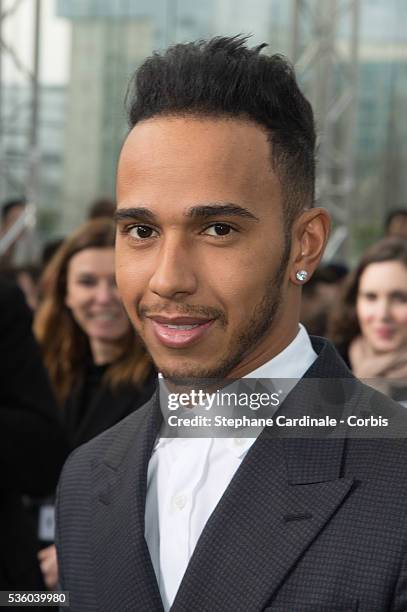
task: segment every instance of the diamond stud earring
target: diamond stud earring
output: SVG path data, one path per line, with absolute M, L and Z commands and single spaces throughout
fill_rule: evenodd
M 296 272 L 296 276 L 297 280 L 301 282 L 305 282 L 306 281 L 308 276 L 308 272 L 305 270 L 300 270 Z

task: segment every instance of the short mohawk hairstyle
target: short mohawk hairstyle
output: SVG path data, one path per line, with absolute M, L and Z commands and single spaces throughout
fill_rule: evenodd
M 268 56 L 260 53 L 268 45 L 262 44 L 253 48 L 247 48 L 247 36 L 217 37 L 210 40 L 174 45 L 162 54 L 156 53 L 146 59 L 135 74 L 130 84 L 126 99 L 130 127 L 135 126 L 138 122 L 158 116 L 191 115 L 213 117 L 235 117 L 253 121 L 264 129 L 272 146 L 271 161 L 279 177 L 285 201 L 285 219 L 287 229 L 299 212 L 313 204 L 315 175 L 315 145 L 316 139 L 313 112 L 310 104 L 299 89 L 292 65 L 281 55 Z

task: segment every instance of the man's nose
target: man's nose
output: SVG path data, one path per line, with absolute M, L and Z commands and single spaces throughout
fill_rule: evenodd
M 150 280 L 149 287 L 152 292 L 161 297 L 168 299 L 172 299 L 192 294 L 196 291 L 197 285 L 197 279 L 194 270 L 194 257 L 190 249 L 187 244 L 177 237 L 172 237 L 163 241 L 161 246 L 157 253 L 157 257 L 155 270 Z

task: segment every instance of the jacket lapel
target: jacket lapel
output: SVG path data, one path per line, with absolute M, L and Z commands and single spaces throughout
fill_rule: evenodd
M 263 610 L 294 566 L 330 520 L 351 491 L 353 479 L 340 478 L 343 459 L 344 440 L 325 437 L 321 438 L 278 438 L 273 429 L 265 429 L 251 448 L 204 528 L 177 594 L 170 612 L 189 612 L 194 609 L 205 612 L 228 609 L 240 612 Z M 352 377 L 330 346 L 317 340 L 314 346 L 320 353 L 319 358 L 306 374 L 306 378 Z M 302 393 L 301 382 L 283 405 L 282 411 L 292 415 L 305 413 L 311 399 L 308 393 Z M 336 405 L 341 412 L 348 402 L 344 396 L 344 402 Z
M 115 444 L 109 448 L 102 462 L 93 466 L 93 476 L 94 488 L 92 496 L 92 545 L 94 550 L 96 581 L 98 585 L 99 609 L 108 611 L 113 610 L 149 610 L 149 612 L 163 612 L 159 591 L 144 534 L 144 522 L 147 470 L 154 443 L 161 424 L 161 416 L 156 395 L 146 405 L 131 417 L 122 421 Z
M 196 609 L 201 612 L 227 609 L 242 612 L 262 610 L 295 564 L 331 518 L 351 489 L 352 479 L 339 479 L 336 472 L 334 480 L 326 480 L 328 474 L 318 472 L 317 464 L 319 459 L 332 462 L 332 466 L 339 466 L 342 453 L 343 440 L 313 441 L 273 439 L 261 436 L 251 449 L 208 522 L 198 542 L 172 608 L 172 612 L 185 612 Z M 308 464 L 306 470 L 302 461 L 303 453 Z

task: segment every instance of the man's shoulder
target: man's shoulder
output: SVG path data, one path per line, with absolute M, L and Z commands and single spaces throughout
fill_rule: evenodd
M 353 425 L 349 429 L 350 435 L 347 446 L 348 465 L 358 466 L 358 470 L 375 479 L 382 479 L 388 482 L 401 481 L 407 486 L 407 471 L 405 467 L 407 463 L 407 408 L 398 403 L 361 381 L 355 379 L 355 385 L 359 392 L 357 400 L 355 415 L 351 415 L 355 424 L 357 418 L 360 424 L 357 428 Z

